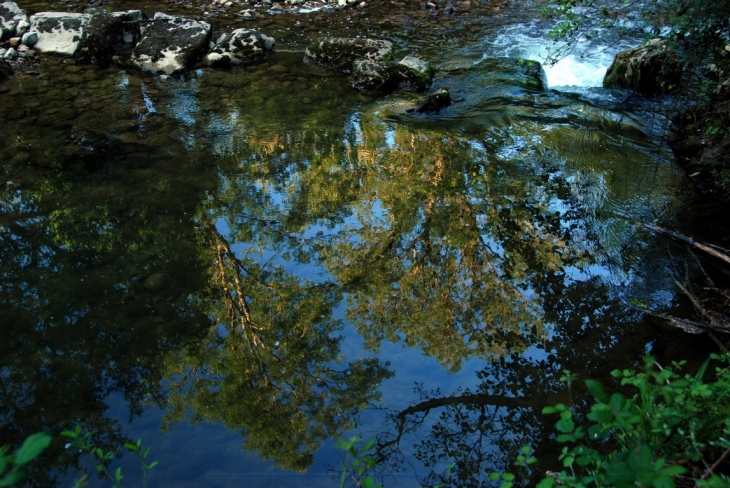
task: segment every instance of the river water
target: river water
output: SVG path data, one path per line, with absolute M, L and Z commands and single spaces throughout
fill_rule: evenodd
M 97 68 L 59 59 L 45 59 L 35 74 L 20 74 L 0 87 L 1 236 L 0 440 L 14 444 L 40 429 L 56 434 L 77 424 L 93 431 L 96 444 L 109 449 L 140 437 L 160 464 L 147 474 L 146 486 L 337 486 L 342 460 L 333 440 L 357 435 L 377 441 L 385 486 L 485 486 L 492 469 L 507 469 L 522 445 L 532 445 L 542 462 L 537 469 L 555 468 L 556 447 L 549 438 L 555 420 L 540 414 L 544 405 L 570 401 L 559 379 L 564 369 L 608 382 L 609 371 L 634 365 L 649 350 L 662 360 L 705 356 L 707 341 L 671 328 L 641 309 L 685 313 L 673 280 L 694 271 L 684 251 L 643 230 L 640 223 L 654 223 L 709 240 L 726 231 L 721 219 L 696 211 L 698 197 L 675 164 L 660 135 L 666 126 L 659 103 L 598 87 L 615 49 L 586 44 L 587 57 L 575 56 L 548 70 L 549 91 L 537 90 L 494 56 L 541 57 L 544 29 L 518 5 L 474 5 L 451 18 L 433 19 L 416 5 L 375 4 L 367 10 L 267 17 L 252 24 L 277 38 L 278 51 L 269 63 L 231 71 L 196 69 L 168 82 L 124 67 Z M 438 67 L 435 85 L 449 87 L 457 103 L 434 117 L 414 117 L 404 111 L 418 96 L 404 92 L 373 100 L 353 92 L 348 79 L 302 62 L 303 45 L 321 35 L 354 33 L 389 37 L 404 54 L 420 55 Z M 34 486 L 70 486 L 90 461 L 58 439 L 30 475 Z M 126 454 L 111 465 L 123 467 L 128 487 L 142 484 L 138 460 Z M 123 5 L 203 17 L 203 9 L 189 5 L 133 5 Z M 234 15 L 210 16 L 217 30 L 245 24 Z M 35 3 L 21 6 L 31 13 L 54 5 Z M 574 392 L 579 403 L 585 394 L 579 383 Z

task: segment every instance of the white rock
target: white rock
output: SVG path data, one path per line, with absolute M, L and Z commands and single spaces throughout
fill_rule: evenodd
M 16 28 L 16 36 L 21 36 L 26 33 L 29 29 L 30 28 L 30 24 L 26 19 L 19 21 Z
M 140 10 L 129 10 L 125 11 L 121 11 L 113 12 L 110 15 L 114 17 L 123 17 L 125 21 L 130 22 L 140 22 L 144 20 L 144 13 Z
M 180 17 L 175 17 L 157 12 L 154 16 L 155 21 L 145 31 L 142 38 L 135 48 L 130 59 L 133 65 L 142 70 L 154 73 L 161 73 L 169 75 L 183 70 L 195 61 L 203 50 L 209 43 L 211 27 L 209 23 Z
M 83 29 L 88 23 L 91 15 L 74 13 L 48 12 L 42 12 L 34 15 L 30 18 L 32 30 L 38 33 L 38 41 L 34 47 L 39 51 L 46 53 L 52 53 L 71 56 L 75 53 L 83 33 Z
M 7 60 L 11 60 L 15 59 L 19 56 L 17 52 L 14 48 L 10 47 L 6 52 L 3 57 Z
M 216 65 L 245 65 L 257 63 L 268 59 L 272 51 L 275 44 L 275 39 L 255 30 L 245 29 L 240 28 L 235 30 L 230 34 L 226 34 L 224 39 L 220 41 L 217 45 L 204 59 L 204 63 L 211 66 Z
M 0 41 L 4 41 L 13 36 L 16 35 L 16 29 L 19 23 L 23 21 L 27 22 L 27 17 L 26 15 L 15 2 L 5 2 L 0 4 Z

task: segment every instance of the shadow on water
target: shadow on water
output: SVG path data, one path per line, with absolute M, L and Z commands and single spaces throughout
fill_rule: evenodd
M 692 233 L 687 204 L 694 197 L 654 133 L 653 118 L 610 96 L 553 92 L 493 60 L 439 74 L 438 83 L 450 86 L 458 102 L 435 118 L 402 115 L 413 96 L 401 93 L 375 101 L 352 92 L 346 79 L 301 63 L 300 53 L 281 53 L 269 64 L 231 72 L 194 71 L 168 83 L 137 72 L 101 69 L 48 60 L 38 76 L 18 75 L 0 90 L 0 241 L 0 316 L 4 340 L 0 342 L 0 439 L 13 443 L 42 428 L 55 434 L 78 423 L 97 432 L 97 443 L 110 447 L 141 435 L 161 464 L 149 474 L 149 485 L 229 486 L 251 479 L 261 486 L 334 486 L 324 467 L 340 464 L 330 440 L 356 431 L 377 439 L 387 486 L 445 483 L 449 486 L 483 486 L 490 470 L 506 468 L 521 445 L 532 444 L 548 467 L 556 452 L 549 438 L 552 420 L 541 417 L 542 406 L 566 399 L 558 380 L 562 367 L 589 377 L 606 378 L 611 369 L 632 365 L 646 349 L 670 358 L 680 340 L 689 355 L 706 344 L 647 318 L 628 302 L 636 299 L 657 310 L 675 306 L 674 274 L 683 268 L 683 251 L 666 247 L 634 224 L 651 220 Z M 66 485 L 83 461 L 58 440 L 31 477 L 35 486 Z M 121 461 L 132 483 L 139 481 L 136 466 L 125 457 Z M 446 478 L 444 468 L 454 461 L 456 470 Z

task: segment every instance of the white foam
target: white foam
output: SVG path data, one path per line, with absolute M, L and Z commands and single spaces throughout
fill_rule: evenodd
M 570 54 L 563 56 L 554 66 L 546 62 L 552 48 L 553 52 L 559 45 L 548 38 L 546 31 L 538 29 L 530 25 L 516 25 L 503 31 L 498 37 L 489 43 L 491 45 L 484 57 L 499 56 L 519 57 L 536 61 L 543 63 L 548 82 L 549 88 L 564 87 L 578 87 L 585 88 L 602 86 L 603 78 L 615 55 L 618 51 L 628 48 L 629 44 L 602 45 L 600 41 L 592 39 L 581 39 L 574 47 Z

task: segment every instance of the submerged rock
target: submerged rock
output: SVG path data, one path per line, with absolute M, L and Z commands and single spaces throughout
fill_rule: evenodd
M 126 12 L 102 13 L 94 15 L 85 28 L 77 50 L 76 55 L 81 61 L 93 64 L 104 65 L 108 64 L 119 50 L 125 47 L 129 47 L 140 38 L 141 34 L 139 23 L 144 20 L 144 14 L 138 10 L 131 10 Z
M 29 23 L 26 15 L 15 2 L 5 2 L 0 4 L 0 42 L 5 41 L 12 37 L 23 34 L 23 32 L 18 32 L 17 28 L 20 24 L 22 30 L 24 25 Z
M 73 56 L 77 49 L 85 27 L 90 20 L 90 16 L 85 14 L 53 12 L 42 12 L 31 16 L 31 30 L 37 32 L 38 36 L 38 40 L 34 47 L 39 51 L 43 52 L 68 56 Z
M 156 13 L 153 22 L 143 31 L 142 38 L 133 51 L 131 59 L 132 64 L 142 70 L 157 74 L 162 73 L 169 75 L 184 70 L 197 60 L 207 46 L 211 31 L 211 25 L 206 22 L 177 17 Z
M 10 64 L 2 59 L 0 59 L 0 83 L 4 82 L 12 76 L 14 72 Z
M 365 38 L 329 38 L 317 42 L 306 49 L 304 61 L 310 61 L 316 64 L 342 73 L 349 74 L 353 73 L 353 65 L 356 60 L 379 61 L 390 61 L 393 57 L 393 46 L 390 41 Z
M 379 94 L 386 94 L 398 89 L 410 89 L 416 91 L 424 91 L 430 87 L 435 70 L 426 62 L 410 55 L 398 62 L 382 61 L 358 60 L 354 62 L 352 87 L 363 93 L 374 95 Z
M 604 88 L 628 88 L 647 96 L 653 96 L 668 92 L 673 86 L 677 86 L 681 82 L 682 74 L 682 66 L 673 52 L 669 51 L 665 43 L 659 39 L 654 39 L 642 46 L 617 53 L 612 64 L 607 71 L 603 83 Z
M 249 29 L 236 29 L 232 33 L 222 36 L 211 51 L 205 58 L 205 64 L 213 66 L 226 66 L 247 65 L 261 62 L 267 60 L 271 55 L 276 40 L 257 31 Z
M 434 114 L 446 107 L 450 106 L 452 102 L 449 90 L 446 88 L 441 88 L 436 91 L 416 101 L 413 108 L 406 110 L 407 113 Z

